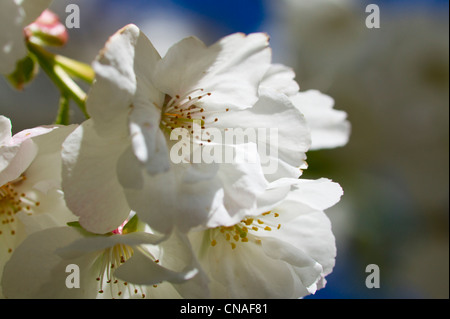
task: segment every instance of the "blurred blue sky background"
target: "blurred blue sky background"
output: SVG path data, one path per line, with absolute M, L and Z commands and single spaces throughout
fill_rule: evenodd
M 270 36 L 275 61 L 294 67 L 301 90 L 318 89 L 336 99 L 336 108 L 347 111 L 353 128 L 350 144 L 340 149 L 310 152 L 308 162 L 310 167 L 305 174 L 306 178 L 328 177 L 340 183 L 346 192 L 340 204 L 328 211 L 336 237 L 338 252 L 334 271 L 328 278 L 328 286 L 309 298 L 449 298 L 448 198 L 449 189 L 448 58 L 448 0 L 398 0 L 356 1 L 347 0 L 129 0 L 58 0 L 50 7 L 63 18 L 67 4 L 78 3 L 81 13 L 81 28 L 69 30 L 70 42 L 59 53 L 90 63 L 110 35 L 127 23 L 135 23 L 142 29 L 162 54 L 175 42 L 189 35 L 195 35 L 209 44 L 232 32 L 267 32 Z M 0 80 L 0 113 L 11 118 L 15 131 L 53 122 L 57 110 L 58 92 L 44 75 L 40 76 L 22 92 L 13 91 L 4 80 Z M 377 3 L 381 10 L 381 29 L 369 31 L 365 26 L 365 4 Z M 368 289 L 365 285 L 365 266 L 372 263 L 379 265 L 381 272 L 381 289 Z M 83 121 L 82 115 L 73 107 L 73 122 Z

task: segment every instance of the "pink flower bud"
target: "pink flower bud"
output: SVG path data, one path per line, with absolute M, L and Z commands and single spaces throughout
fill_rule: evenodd
M 35 21 L 24 28 L 25 35 L 28 41 L 31 41 L 42 45 L 59 46 L 63 46 L 68 40 L 68 35 L 66 27 L 60 22 L 59 18 L 56 14 L 48 9 L 42 12 L 42 13 Z

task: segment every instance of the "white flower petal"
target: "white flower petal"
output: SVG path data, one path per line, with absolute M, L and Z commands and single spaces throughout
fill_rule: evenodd
M 294 288 L 291 274 L 287 265 L 282 261 L 271 258 L 264 253 L 259 245 L 252 242 L 248 242 L 233 249 L 228 244 L 218 244 L 208 250 L 206 271 L 214 282 L 211 293 L 213 298 L 230 298 L 234 299 L 247 298 L 287 298 L 291 296 Z
M 196 275 L 198 271 L 196 270 L 190 270 L 184 273 L 178 273 L 160 266 L 142 252 L 140 250 L 136 250 L 131 258 L 125 263 L 118 268 L 115 272 L 115 276 L 119 279 L 141 285 L 149 285 L 158 284 L 166 280 L 173 283 L 180 283 L 190 279 Z M 146 269 L 143 273 L 142 269 Z
M 91 289 L 94 294 L 88 295 L 89 289 L 84 285 L 83 289 L 68 289 L 65 283 L 66 278 L 69 274 L 65 272 L 66 266 L 74 261 L 65 261 L 55 254 L 55 250 L 66 245 L 81 236 L 77 231 L 69 227 L 62 227 L 44 230 L 31 235 L 18 247 L 5 266 L 2 281 L 3 292 L 6 297 L 15 299 L 18 298 L 80 298 L 84 296 L 91 298 L 96 295 L 96 289 Z M 81 260 L 77 260 L 77 265 L 82 267 Z
M 271 89 L 289 96 L 295 95 L 299 91 L 299 87 L 298 83 L 294 80 L 295 76 L 294 70 L 284 65 L 278 64 L 272 64 L 270 68 L 264 76 L 259 89 Z
M 249 211 L 255 209 L 258 198 L 264 191 L 267 185 L 259 161 L 255 163 L 239 162 L 235 163 L 211 164 L 206 164 L 199 166 L 188 164 L 173 164 L 168 172 L 152 175 L 148 175 L 140 168 L 136 158 L 129 154 L 124 153 L 119 163 L 117 172 L 131 209 L 137 213 L 141 219 L 147 223 L 154 229 L 163 233 L 169 233 L 175 225 L 184 231 L 200 226 L 214 227 L 219 225 L 232 224 L 240 220 Z M 245 148 L 245 145 L 237 145 L 235 149 Z M 218 172 L 212 176 L 211 172 Z
M 163 258 L 156 263 L 153 259 L 148 257 L 145 250 L 141 249 L 136 249 L 132 257 L 115 271 L 115 276 L 120 279 L 141 285 L 153 285 L 166 281 L 176 285 L 173 285 L 184 298 L 204 298 L 208 296 L 208 292 L 205 275 L 201 272 L 194 256 L 188 240 L 185 236 L 176 231 L 168 239 L 162 242 L 159 246 Z
M 324 210 L 338 203 L 343 193 L 343 191 L 340 185 L 324 178 L 316 180 L 299 179 L 295 184 L 296 190 L 290 193 L 287 199 L 286 203 L 294 202 L 299 203 L 317 210 Z
M 30 129 L 26 129 L 15 134 L 11 139 L 10 144 L 13 145 L 22 143 L 27 140 L 31 138 L 45 134 L 50 132 L 56 128 L 58 126 L 39 126 Z
M 263 163 L 263 168 L 266 173 L 266 177 L 270 182 L 281 177 L 299 177 L 301 173 L 298 167 L 302 166 L 306 157 L 306 153 L 311 143 L 309 129 L 304 117 L 285 95 L 269 90 L 262 90 L 260 97 L 256 104 L 252 107 L 245 110 L 233 112 L 228 112 L 222 115 L 218 124 L 223 129 L 232 129 L 245 127 L 244 134 L 248 129 L 256 132 L 256 141 L 252 134 L 247 134 L 249 141 L 257 143 L 260 156 Z M 292 166 L 291 170 L 294 175 L 283 176 L 280 172 L 283 168 L 278 165 Z
M 117 163 L 116 170 L 117 177 L 120 184 L 124 189 L 130 188 L 131 189 L 139 190 L 143 188 L 143 168 L 141 164 L 136 157 L 130 144 L 120 156 Z
M 0 28 L 3 32 L 0 32 L 0 74 L 9 74 L 13 72 L 15 68 L 17 59 L 18 61 L 25 56 L 27 51 L 25 45 L 23 33 L 25 14 L 22 8 L 14 1 L 10 0 L 6 1 L 2 1 L 0 13 Z
M 306 290 L 310 293 L 315 293 L 316 289 L 316 284 L 321 277 L 323 269 L 320 263 L 319 263 L 309 256 L 309 252 L 305 253 L 301 249 L 297 248 L 302 246 L 295 246 L 288 242 L 282 242 L 276 238 L 272 238 L 268 237 L 261 241 L 262 243 L 262 247 L 267 256 L 287 263 L 292 266 L 297 277 Z M 297 299 L 304 296 L 295 296 Z M 290 298 L 294 297 L 289 295 Z
M 115 246 L 117 244 L 123 244 L 132 247 L 143 245 L 156 245 L 165 240 L 166 236 L 157 235 L 145 232 L 133 232 L 128 234 L 104 236 L 89 236 L 80 238 L 61 248 L 56 250 L 55 252 L 62 257 L 68 259 L 77 258 L 92 252 L 99 251 Z
M 9 144 L 10 140 L 11 140 L 12 128 L 11 121 L 7 117 L 3 116 L 0 115 L 0 145 Z
M 206 92 L 213 93 L 205 101 L 210 109 L 236 108 L 241 109 L 249 107 L 256 102 L 258 93 L 258 86 L 263 76 L 270 66 L 271 55 L 268 46 L 268 38 L 266 34 L 257 33 L 246 36 L 240 33 L 236 33 L 222 39 L 210 47 L 206 47 L 201 41 L 193 37 L 187 38 L 172 46 L 157 66 L 154 78 L 154 82 L 160 90 L 171 96 L 182 95 L 196 89 L 202 89 Z M 202 105 L 201 101 L 197 104 Z
M 10 124 L 6 124 L 6 118 L 3 118 L 3 139 L 6 143 L 0 145 L 0 186 L 5 184 L 18 178 L 28 167 L 35 157 L 37 153 L 37 147 L 32 140 L 33 137 L 46 134 L 54 129 L 53 127 L 38 127 L 22 131 L 11 137 L 11 130 L 8 134 L 6 130 L 11 128 Z
M 38 148 L 38 153 L 26 172 L 27 179 L 27 183 L 35 186 L 32 186 L 45 194 L 50 189 L 61 189 L 61 172 L 62 166 L 60 153 L 61 151 L 61 145 L 67 136 L 76 129 L 77 125 L 70 125 L 68 126 L 48 127 L 48 133 L 39 135 L 31 138 Z
M 25 234 L 30 234 L 48 228 L 64 226 L 69 222 L 71 222 L 77 219 L 65 205 L 64 195 L 60 189 L 50 189 L 45 192 L 45 194 L 38 191 L 32 192 L 28 190 L 28 194 L 32 194 L 39 201 L 40 205 L 33 208 L 33 214 L 31 215 L 24 211 L 18 212 L 16 215 L 25 228 L 23 232 Z M 18 191 L 22 191 L 24 190 L 19 188 Z M 16 234 L 20 232 L 17 231 Z
M 68 207 L 80 218 L 79 222 L 87 230 L 96 233 L 106 233 L 115 229 L 128 217 L 130 210 L 116 175 L 116 168 L 119 157 L 124 151 L 128 143 L 128 138 L 113 138 L 109 139 L 99 137 L 93 127 L 91 120 L 87 120 L 68 136 L 63 145 L 62 157 L 63 161 L 62 184 Z
M 190 183 L 194 183 L 200 181 L 210 180 L 214 178 L 219 170 L 222 164 L 215 163 L 211 163 L 206 165 L 201 163 L 192 163 L 187 167 L 183 177 L 183 182 Z
M 257 199 L 257 204 L 258 210 L 253 212 L 249 216 L 254 216 L 259 215 L 263 212 L 271 211 L 276 207 L 283 203 L 286 199 L 290 197 L 293 191 L 296 190 L 300 179 L 288 178 L 281 178 L 269 183 L 263 193 L 260 194 Z
M 185 232 L 191 228 L 205 223 L 216 200 L 215 197 L 221 186 L 215 179 L 211 181 L 207 180 L 195 182 L 186 182 L 182 179 L 188 168 L 181 164 L 176 164 L 168 172 L 152 175 L 141 173 L 143 183 L 142 188 L 131 187 L 125 189 L 125 194 L 131 209 L 137 213 L 140 219 L 147 223 L 158 232 L 169 233 L 175 225 Z M 119 176 L 127 174 L 125 164 L 122 169 L 118 167 Z
M 300 249 L 323 267 L 323 271 L 322 275 L 325 276 L 329 274 L 334 266 L 336 253 L 335 239 L 331 229 L 331 224 L 326 214 L 320 211 L 316 211 L 311 213 L 302 215 L 282 225 L 283 230 L 277 238 L 280 240 L 287 242 Z M 280 216 L 283 214 L 280 210 Z
M 291 98 L 292 101 L 297 108 L 304 114 L 311 131 L 311 137 L 312 141 L 311 150 L 339 147 L 345 145 L 348 141 L 350 133 L 350 123 L 346 120 L 347 116 L 346 112 L 333 109 L 334 104 L 334 100 L 330 97 L 315 90 L 310 90 L 308 91 L 299 93 Z
M 220 193 L 220 201 L 217 201 L 216 209 L 213 210 L 206 224 L 207 227 L 210 228 L 227 225 L 232 225 L 238 222 L 245 216 L 256 209 L 258 204 L 258 200 L 265 191 L 268 184 L 264 177 L 259 161 L 255 163 L 225 163 L 221 164 L 216 178 L 222 185 L 223 192 Z M 266 197 L 266 202 L 274 201 L 273 197 Z M 244 146 L 244 145 L 234 147 L 237 148 Z
M 15 145 L 7 147 L 2 147 L 0 150 L 0 185 L 3 185 L 18 178 L 25 170 L 29 166 L 37 152 L 37 148 L 31 140 L 28 140 L 19 145 Z
M 130 130 L 131 141 L 134 153 L 139 161 L 144 165 L 148 173 L 155 174 L 166 171 L 170 168 L 169 150 L 168 149 L 165 135 L 160 129 L 159 124 L 161 112 L 160 110 L 154 107 L 145 108 L 141 107 L 135 107 L 131 112 L 129 116 Z
M 92 87 L 87 100 L 87 110 L 94 121 L 97 132 L 103 136 L 126 135 L 128 131 L 127 117 L 133 103 L 139 103 L 133 99 L 139 86 L 137 81 L 147 86 L 139 91 L 144 101 L 146 96 L 152 98 L 152 102 L 159 103 L 164 96 L 151 87 L 150 80 L 153 67 L 160 58 L 159 55 L 145 35 L 134 25 L 127 25 L 112 36 L 108 41 L 93 64 L 96 75 L 96 80 Z

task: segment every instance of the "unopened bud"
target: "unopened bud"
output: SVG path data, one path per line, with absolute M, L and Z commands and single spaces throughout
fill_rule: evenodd
M 28 41 L 44 46 L 63 46 L 68 40 L 68 35 L 66 27 L 60 22 L 59 18 L 56 14 L 48 9 L 42 12 L 42 13 L 35 21 L 24 28 L 25 35 Z

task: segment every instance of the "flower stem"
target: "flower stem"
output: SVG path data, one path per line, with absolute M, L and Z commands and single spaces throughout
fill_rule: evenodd
M 69 58 L 64 56 L 59 55 L 55 55 L 54 58 L 55 62 L 64 69 L 67 73 L 80 79 L 88 83 L 88 84 L 92 84 L 95 74 L 93 70 L 89 65 Z
M 62 94 L 60 100 L 59 109 L 55 122 L 55 124 L 60 125 L 69 125 L 70 123 L 70 99 L 68 95 Z
M 53 54 L 45 50 L 41 47 L 31 42 L 27 42 L 28 50 L 35 56 L 41 67 L 60 90 L 62 95 L 74 100 L 87 119 L 89 116 L 86 109 L 85 101 L 86 99 L 86 94 L 73 80 L 61 65 L 56 60 L 56 56 Z

